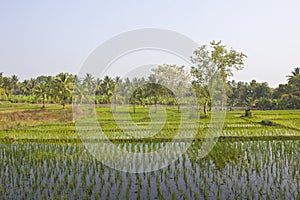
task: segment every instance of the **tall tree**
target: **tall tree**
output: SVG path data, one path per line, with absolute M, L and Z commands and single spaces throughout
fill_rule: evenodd
M 239 103 L 239 91 L 237 87 L 238 85 L 233 79 L 232 81 L 228 81 L 227 83 L 229 90 L 227 92 L 228 102 L 230 106 L 231 109 L 237 104 Z
M 3 87 L 6 93 L 7 98 L 9 98 L 10 94 L 11 96 L 12 89 L 11 78 L 9 77 L 3 77 Z
M 83 80 L 83 86 L 85 86 L 88 90 L 90 95 L 94 94 L 95 92 L 95 84 L 94 77 L 90 74 L 88 72 Z
M 103 103 L 111 103 L 114 89 L 115 85 L 114 81 L 111 77 L 107 76 L 105 76 L 102 82 L 102 87 L 101 85 L 102 91 Z
M 20 85 L 20 92 L 23 96 L 24 95 L 28 96 L 32 94 L 32 89 L 30 85 L 30 81 L 28 80 L 24 80 Z
M 7 98 L 7 94 L 6 90 L 4 86 L 3 74 L 1 71 L 0 76 L 0 100 L 5 99 Z
M 11 80 L 10 85 L 11 83 L 11 87 L 12 91 L 11 89 L 11 94 L 16 95 L 18 94 L 19 78 L 16 76 L 18 75 L 12 75 L 11 79 L 9 80 Z
M 65 108 L 66 103 L 70 101 L 72 96 L 72 92 L 74 84 L 73 83 L 73 76 L 71 76 L 67 73 L 65 73 L 63 72 L 56 76 L 55 81 L 56 89 L 54 94 L 61 104 L 62 104 L 63 108 L 64 110 Z
M 164 90 L 165 88 L 160 85 L 157 80 L 154 74 L 151 74 L 148 79 L 146 86 L 145 84 L 146 92 L 145 96 L 153 100 L 155 107 L 155 114 L 157 111 L 157 104 L 160 96 L 163 96 Z
M 95 82 L 95 95 L 101 95 L 102 89 L 102 80 L 99 78 L 97 78 Z
M 293 71 L 292 70 L 291 75 L 286 76 L 288 77 L 288 81 L 292 81 L 292 79 L 296 78 L 294 77 L 299 77 L 300 75 L 300 68 L 299 67 L 295 67 Z
M 32 90 L 33 90 L 33 94 L 35 95 L 36 100 L 38 100 L 38 98 L 42 98 L 42 104 L 43 104 L 42 108 L 45 108 L 45 104 L 48 97 L 49 98 L 53 93 L 53 84 L 52 86 L 53 81 L 53 77 L 51 76 L 38 76 L 36 79 L 36 84 Z M 27 88 L 28 87 L 30 86 L 30 81 L 28 81 L 26 85 L 28 84 Z
M 213 88 L 213 84 L 216 78 L 216 74 L 220 76 L 222 82 L 218 84 L 224 84 L 224 87 L 226 87 L 226 82 L 233 74 L 233 70 L 239 70 L 243 69 L 244 64 L 244 60 L 247 56 L 243 53 L 232 49 L 232 48 L 228 49 L 220 41 L 218 42 L 212 41 L 209 48 L 206 44 L 201 46 L 192 53 L 194 54 L 191 58 L 191 60 L 194 65 L 191 70 L 191 73 L 194 78 L 194 83 L 195 87 L 199 90 L 204 90 L 199 87 L 206 88 L 210 92 L 203 92 L 202 96 L 205 100 L 204 105 L 206 105 L 211 97 Z M 221 103 L 222 109 L 225 102 L 223 94 L 221 99 Z M 204 114 L 207 115 L 207 111 L 204 110 Z M 222 94 L 226 92 L 225 91 L 220 93 Z M 201 91 L 197 93 L 202 93 Z
M 130 86 L 126 92 L 126 95 L 129 95 L 129 102 L 133 104 L 133 112 L 136 113 L 136 104 L 141 103 L 139 104 L 143 104 L 143 100 L 145 96 L 145 79 L 143 78 L 139 78 L 135 77 L 135 79 L 134 77 L 130 83 L 129 81 L 130 85 Z M 129 80 L 128 78 L 127 80 Z
M 183 66 L 172 65 L 164 64 L 165 65 L 160 65 L 156 68 L 152 69 L 152 76 L 156 77 L 157 81 L 157 83 L 165 87 L 173 93 L 177 99 L 178 112 L 180 112 L 180 103 L 185 94 L 188 92 L 188 87 L 190 79 L 188 78 L 190 78 L 187 72 L 185 71 L 185 67 Z M 152 85 L 155 86 L 157 85 Z
M 45 102 L 47 97 L 48 91 L 48 86 L 46 82 L 42 82 L 38 84 L 34 89 L 34 95 L 36 96 L 36 100 L 37 99 L 41 97 L 42 99 L 42 108 L 45 108 Z
M 286 103 L 288 108 L 300 108 L 300 68 L 298 67 L 296 67 L 291 73 L 291 75 L 287 76 L 288 78 L 288 84 L 286 85 L 284 94 L 282 94 L 282 99 L 287 102 Z
M 288 83 L 290 86 L 291 84 L 292 90 L 293 95 L 294 95 L 300 98 L 300 68 L 298 67 L 296 67 L 296 69 L 295 67 L 293 72 L 292 70 L 292 75 L 287 76 L 288 78 Z
M 0 87 L 0 100 L 5 99 L 7 98 L 6 94 L 5 89 Z
M 74 90 L 73 95 L 74 93 L 74 99 L 72 99 L 76 102 L 79 102 L 81 105 L 85 99 L 89 99 L 87 98 L 91 95 L 89 89 L 82 83 L 78 80 L 75 83 Z
M 118 76 L 116 76 L 114 82 L 112 90 L 113 88 L 113 111 L 116 112 L 117 100 L 119 97 L 120 99 L 122 87 L 122 79 Z

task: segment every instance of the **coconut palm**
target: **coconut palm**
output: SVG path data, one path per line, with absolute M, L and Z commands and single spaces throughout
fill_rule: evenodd
M 63 107 L 64 110 L 67 102 L 69 102 L 72 96 L 73 82 L 73 77 L 66 73 L 63 72 L 58 75 L 57 75 L 55 79 L 55 83 L 56 89 L 53 95 L 59 100 Z
M 298 77 L 300 76 L 300 68 L 299 67 L 295 67 L 294 70 L 295 71 L 290 72 L 293 74 L 291 75 L 285 76 L 288 77 L 288 81 L 292 81 L 293 78 Z
M 11 79 L 10 77 L 3 77 L 2 81 L 3 81 L 2 85 L 2 89 L 3 87 L 6 93 L 7 99 L 10 95 L 12 90 Z
M 281 98 L 287 102 L 287 107 L 290 108 L 297 108 L 300 104 L 300 97 L 297 89 L 294 88 L 293 85 L 289 84 L 287 84 L 285 89 L 285 93 L 283 94 L 282 94 Z
M 88 88 L 83 84 L 79 82 L 77 82 L 74 88 L 74 95 L 75 99 L 73 100 L 76 102 L 80 102 L 78 103 L 82 104 L 84 99 L 87 99 L 90 94 L 90 92 Z
M 19 79 L 16 75 L 12 75 L 11 80 L 10 78 L 11 82 L 11 84 L 10 82 L 12 89 L 11 93 L 14 95 L 16 95 L 18 92 Z
M 113 107 L 114 105 L 113 111 L 116 112 L 116 108 L 117 102 L 118 97 L 120 97 L 120 93 L 122 92 L 122 79 L 118 76 L 117 76 L 114 81 L 113 88 Z
M 102 83 L 102 87 L 104 100 L 106 103 L 111 103 L 113 93 L 115 86 L 114 80 L 108 76 L 105 76 Z
M 24 80 L 20 85 L 20 92 L 22 95 L 26 95 L 27 96 L 31 95 L 32 91 L 31 93 L 30 81 L 28 80 Z
M 6 92 L 4 88 L 0 87 L 0 100 L 8 98 L 7 97 Z
M 102 80 L 99 78 L 97 78 L 95 82 L 95 95 L 100 95 L 102 91 Z
M 88 90 L 90 94 L 94 94 L 95 92 L 95 84 L 94 77 L 90 74 L 88 72 L 83 80 L 83 86 L 85 86 Z
M 282 99 L 286 101 L 288 103 L 288 107 L 293 108 L 298 108 L 300 104 L 300 68 L 298 67 L 296 67 L 291 73 L 291 75 L 288 75 L 288 83 L 285 87 L 285 91 L 283 95 L 282 93 Z
M 36 98 L 37 99 L 41 97 L 42 99 L 42 104 L 43 104 L 42 108 L 45 108 L 45 103 L 48 93 L 48 86 L 46 82 L 42 82 L 38 84 L 34 89 L 34 94 Z
M 4 97 L 6 99 L 7 98 L 6 91 L 4 87 L 3 74 L 1 71 L 0 76 L 0 99 L 1 101 Z

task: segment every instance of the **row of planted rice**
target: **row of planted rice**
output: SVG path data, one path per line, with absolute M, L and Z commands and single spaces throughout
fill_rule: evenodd
M 10 143 L 0 143 L 0 156 L 2 160 L 0 168 L 0 196 L 6 199 L 43 199 L 47 198 L 56 199 L 66 198 L 73 199 L 204 199 L 299 199 L 300 177 L 299 171 L 300 155 L 300 140 L 293 140 L 273 141 L 264 141 L 218 142 L 207 156 L 201 159 L 199 155 L 202 142 L 192 144 L 184 155 L 163 169 L 151 172 L 133 173 L 123 172 L 107 167 L 100 161 L 91 156 L 82 143 L 22 143 L 18 142 Z M 115 145 L 129 152 L 136 152 L 155 151 L 166 146 L 164 142 L 156 143 L 138 142 L 126 142 L 122 143 L 115 143 Z M 107 152 L 113 154 L 114 149 L 106 149 Z M 134 165 L 129 162 L 127 172 Z M 175 147 L 183 144 L 172 143 Z

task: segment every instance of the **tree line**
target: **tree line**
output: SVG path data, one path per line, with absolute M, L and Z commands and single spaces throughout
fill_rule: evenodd
M 94 77 L 89 73 L 82 77 L 64 72 L 62 72 L 54 76 L 39 76 L 28 80 L 20 81 L 16 74 L 9 77 L 7 77 L 0 73 L 0 100 L 15 103 L 42 103 L 44 108 L 46 104 L 58 103 L 64 106 L 73 102 L 80 103 L 93 102 L 97 104 L 112 104 L 114 105 L 128 103 L 133 105 L 135 113 L 135 105 L 155 105 L 160 104 L 177 105 L 180 113 L 180 105 L 188 102 L 193 94 L 196 94 L 197 100 L 202 107 L 202 111 L 206 116 L 208 110 L 212 107 L 211 103 L 212 93 L 216 96 L 221 95 L 219 99 L 222 110 L 226 106 L 230 108 L 239 107 L 244 107 L 262 109 L 300 109 L 300 71 L 299 67 L 294 68 L 290 75 L 287 75 L 287 84 L 281 84 L 275 88 L 270 88 L 267 82 L 260 83 L 254 80 L 247 82 L 237 82 L 231 79 L 233 70 L 239 70 L 243 69 L 244 61 L 247 56 L 241 52 L 228 48 L 220 42 L 211 41 L 210 45 L 203 45 L 196 49 L 191 57 L 191 62 L 194 64 L 188 72 L 184 66 L 164 64 L 153 69 L 149 77 L 132 79 L 106 76 L 102 78 Z M 181 99 L 180 104 L 177 98 Z M 213 82 L 218 79 L 218 83 Z

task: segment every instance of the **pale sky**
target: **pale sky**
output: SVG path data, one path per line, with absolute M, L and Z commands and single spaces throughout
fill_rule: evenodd
M 172 30 L 187 36 L 201 45 L 207 44 L 212 40 L 222 40 L 227 46 L 243 52 L 248 55 L 244 70 L 236 73 L 233 78 L 237 80 L 248 81 L 255 79 L 260 82 L 266 81 L 273 87 L 286 82 L 286 77 L 296 66 L 300 66 L 300 1 L 255 0 L 251 1 L 229 0 L 206 0 L 184 1 L 175 0 L 113 1 L 29 1 L 0 1 L 0 69 L 7 77 L 15 73 L 21 79 L 26 79 L 44 74 L 54 75 L 62 71 L 66 71 L 74 74 L 78 73 L 83 63 L 92 51 L 105 41 L 114 36 L 123 32 L 141 28 L 158 28 Z

